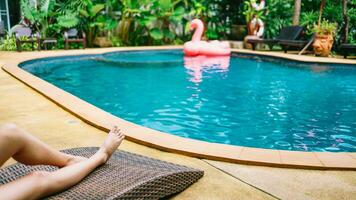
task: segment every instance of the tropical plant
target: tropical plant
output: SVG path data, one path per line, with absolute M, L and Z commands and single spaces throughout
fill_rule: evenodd
M 129 40 L 130 32 L 135 25 L 135 19 L 140 16 L 142 12 L 148 9 L 147 2 L 149 1 L 143 0 L 122 0 L 122 11 L 121 9 L 122 14 L 121 19 L 118 25 L 118 37 L 120 38 L 121 42 L 125 44 L 132 45 L 131 41 Z M 133 32 L 132 31 L 131 37 L 137 37 L 137 30 Z
M 338 22 L 340 26 L 341 31 L 340 38 L 340 42 L 345 43 L 356 43 L 356 0 L 342 0 L 342 6 L 341 11 L 342 15 L 341 22 Z
M 180 23 L 183 18 L 185 12 L 185 8 L 179 3 L 185 3 L 181 0 L 174 0 L 176 1 L 168 0 L 157 0 L 152 2 L 151 9 L 150 11 L 146 11 L 139 21 L 140 25 L 144 25 L 150 36 L 156 43 L 166 43 L 164 44 L 171 43 L 176 37 L 175 30 L 176 26 Z
M 264 9 L 258 10 L 257 10 L 252 6 L 255 2 L 256 4 L 256 0 L 248 0 L 244 1 L 244 10 L 243 14 L 244 14 L 246 18 L 246 22 L 249 22 L 255 17 L 262 19 L 264 18 L 263 13 L 264 15 Z
M 307 35 L 311 35 L 313 34 L 312 30 L 315 24 L 315 23 L 318 19 L 319 13 L 315 11 L 308 11 L 301 14 L 300 22 L 300 26 L 301 25 L 307 28 L 306 30 Z
M 229 0 L 225 2 L 227 3 L 226 8 L 227 6 L 226 17 L 224 18 L 231 18 L 231 24 L 237 24 L 241 25 L 246 24 L 246 20 L 244 14 L 243 15 L 244 9 L 244 0 Z
M 206 33 L 207 39 L 221 39 L 226 38 L 230 30 L 231 24 L 231 19 L 229 14 L 228 16 L 228 12 L 230 8 L 227 4 L 228 1 L 214 0 L 210 0 L 209 2 L 208 0 L 207 17 L 207 28 Z M 230 5 L 233 6 L 234 4 Z
M 85 2 L 85 5 L 79 12 L 81 16 L 81 25 L 87 35 L 88 46 L 91 47 L 93 46 L 93 42 L 95 38 L 98 33 L 98 29 L 99 27 L 103 27 L 103 21 L 100 21 L 99 14 L 105 7 L 105 5 L 103 4 L 95 4 L 91 1 L 89 0 Z
M 78 25 L 79 23 L 79 17 L 78 19 L 77 14 L 71 11 L 67 11 L 65 14 L 57 17 L 58 24 L 59 26 L 67 29 L 72 28 Z
M 183 0 L 155 0 L 151 1 L 147 0 L 124 0 L 122 3 L 122 17 L 118 25 L 118 35 L 122 42 L 123 43 L 128 45 L 157 44 L 170 44 L 174 42 L 180 41 L 178 37 L 179 33 L 179 27 L 182 22 L 185 12 L 184 6 L 186 6 L 187 2 Z
M 350 0 L 352 1 L 348 1 L 348 8 L 349 8 L 347 12 L 347 16 L 349 17 L 349 30 L 348 41 L 345 42 L 354 43 L 355 45 L 356 41 L 356 0 Z
M 38 5 L 31 3 L 31 1 L 27 0 L 21 0 L 21 9 L 25 18 L 29 20 L 34 27 L 36 31 L 38 31 L 41 33 L 42 37 L 46 37 L 48 28 L 49 26 L 53 21 L 52 15 L 53 16 L 54 16 L 54 12 L 53 14 L 55 4 L 55 0 L 41 0 Z
M 286 26 L 288 26 L 292 24 L 293 4 L 293 0 L 271 0 L 266 2 L 267 7 L 267 11 L 264 19 L 265 25 L 265 33 L 264 33 L 266 38 L 272 38 L 277 36 L 282 28 Z
M 84 8 L 88 2 L 88 1 L 92 1 L 90 0 L 57 0 L 57 5 L 56 12 L 60 13 L 61 14 L 66 14 L 68 12 L 76 12 Z
M 117 0 L 107 0 L 105 4 L 105 11 L 106 15 L 104 16 L 99 16 L 98 22 L 99 21 L 100 21 L 105 25 L 101 28 L 104 29 L 105 35 L 107 35 L 108 38 L 111 38 L 114 30 L 118 25 L 118 21 L 115 17 L 114 11 L 119 8 L 119 5 Z
M 79 22 L 77 11 L 73 11 L 68 9 L 62 12 L 59 12 L 62 4 L 60 3 L 56 3 L 56 0 L 38 0 L 38 4 L 34 4 L 31 0 L 21 0 L 21 8 L 24 18 L 28 20 L 31 24 L 31 27 L 36 31 L 40 32 L 43 39 L 49 35 L 54 36 L 60 33 L 63 28 L 71 28 L 76 26 Z M 85 0 L 78 0 L 81 1 L 87 1 Z

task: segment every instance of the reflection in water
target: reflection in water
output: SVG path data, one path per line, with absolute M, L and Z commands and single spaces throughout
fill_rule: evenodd
M 311 70 L 316 73 L 318 73 L 325 72 L 330 70 L 330 67 L 329 66 L 318 64 L 320 65 L 311 65 Z
M 230 56 L 213 56 L 215 57 L 201 56 L 191 57 L 185 56 L 184 59 L 184 65 L 187 70 L 188 68 L 188 73 L 192 76 L 189 80 L 195 83 L 198 83 L 202 81 L 203 73 L 209 70 L 219 70 L 219 72 L 224 72 L 228 71 L 228 68 L 230 64 Z

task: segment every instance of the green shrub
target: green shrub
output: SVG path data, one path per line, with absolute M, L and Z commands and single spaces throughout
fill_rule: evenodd
M 17 49 L 16 44 L 16 40 L 15 36 L 6 35 L 3 41 L 0 45 L 0 50 L 5 51 L 16 51 Z M 28 43 L 25 43 L 21 46 L 23 51 L 27 51 L 32 50 L 32 44 Z M 27 38 L 26 37 L 22 37 L 21 40 L 27 40 Z M 37 43 L 34 43 L 34 47 L 36 50 L 37 46 Z

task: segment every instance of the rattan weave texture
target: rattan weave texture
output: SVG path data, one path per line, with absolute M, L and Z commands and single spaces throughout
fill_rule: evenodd
M 203 171 L 154 159 L 119 150 L 115 152 L 109 161 L 104 165 L 98 168 L 77 185 L 63 192 L 47 198 L 48 199 L 76 199 L 80 200 L 91 199 L 159 199 L 182 191 L 202 177 L 204 173 Z M 15 164 L 0 170 L 0 185 L 5 184 L 26 175 L 31 172 L 40 170 L 51 171 L 58 169 L 57 167 L 40 165 L 36 166 L 28 166 L 21 164 Z M 75 155 L 89 157 L 95 153 L 98 149 L 97 147 L 85 147 L 79 148 L 63 150 L 63 152 Z

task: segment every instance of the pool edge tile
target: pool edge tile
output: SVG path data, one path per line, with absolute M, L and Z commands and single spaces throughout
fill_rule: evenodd
M 349 155 L 354 159 L 356 160 L 356 153 L 351 153 L 353 152 L 347 154 Z
M 289 151 L 285 151 L 281 150 L 280 152 L 281 158 L 281 163 L 287 165 L 291 165 L 289 164 L 300 166 L 314 166 L 323 167 L 324 165 L 322 164 L 314 153 L 315 152 L 309 152 Z
M 356 168 L 356 160 L 350 155 L 347 154 L 349 153 L 340 153 L 322 152 L 315 152 L 315 154 L 325 167 L 334 168 L 346 168 L 344 169 L 351 168 Z
M 242 160 L 256 162 L 267 162 L 271 164 L 282 164 L 280 159 L 280 155 L 279 150 L 262 149 L 254 148 L 244 147 L 241 153 L 240 158 Z

